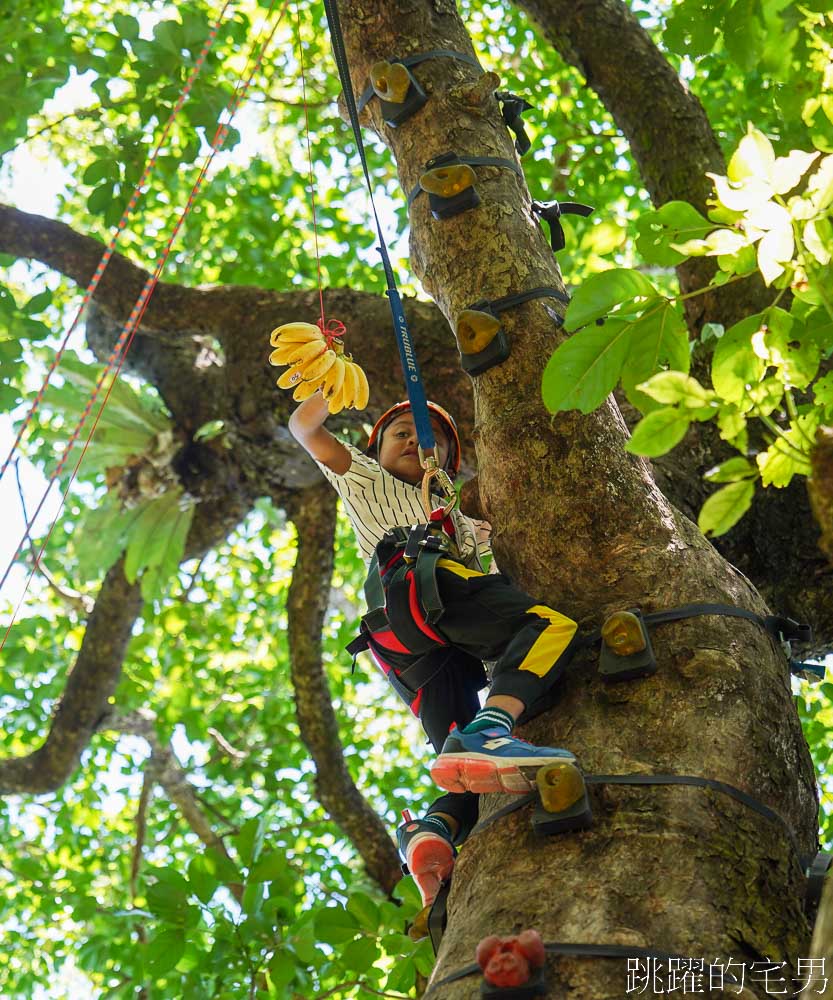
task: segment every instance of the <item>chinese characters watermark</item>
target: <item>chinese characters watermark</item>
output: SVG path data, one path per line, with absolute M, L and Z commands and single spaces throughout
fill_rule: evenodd
M 627 994 L 634 996 L 683 996 L 707 995 L 713 990 L 721 990 L 730 995 L 749 994 L 748 989 L 753 987 L 756 994 L 762 991 L 768 996 L 795 997 L 808 997 L 824 993 L 827 987 L 824 958 L 798 958 L 794 975 L 790 975 L 785 962 L 775 962 L 764 960 L 746 963 L 733 960 L 723 961 L 718 959 L 708 962 L 702 958 L 627 958 Z

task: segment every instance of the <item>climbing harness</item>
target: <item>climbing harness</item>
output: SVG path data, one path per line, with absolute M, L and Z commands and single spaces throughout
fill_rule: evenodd
M 24 589 L 0 643 L 0 649 L 5 644 L 37 566 L 50 539 L 62 508 L 103 412 L 156 286 L 184 221 L 192 209 L 214 157 L 224 144 L 230 128 L 230 122 L 245 97 L 290 1 L 286 0 L 266 39 L 262 42 L 253 63 L 251 52 L 249 58 L 250 71 L 245 79 L 241 77 L 226 110 L 229 121 L 218 126 L 196 180 L 153 272 L 147 280 L 92 391 L 84 411 L 71 435 L 36 509 L 26 525 L 24 534 L 0 581 L 0 590 L 5 583 L 45 503 L 52 486 L 64 471 L 73 448 L 100 394 L 105 380 L 111 372 L 113 376 L 106 390 L 88 435 L 66 485 L 58 509 L 27 578 Z M 270 17 L 278 0 L 272 0 L 264 22 Z
M 464 309 L 457 317 L 456 337 L 463 370 L 472 376 L 481 374 L 493 366 L 501 363 L 509 357 L 511 348 L 508 338 L 500 323 L 499 314 L 533 299 L 542 297 L 553 298 L 565 304 L 569 304 L 570 298 L 561 290 L 546 286 L 542 286 L 520 293 L 491 300 L 481 299 Z M 556 317 L 557 326 L 563 323 L 560 317 Z
M 154 169 L 161 150 L 179 113 L 189 96 L 194 84 L 204 65 L 207 56 L 214 43 L 221 24 L 232 0 L 227 0 L 213 24 L 183 88 L 182 92 L 163 127 L 162 132 L 125 207 L 108 244 L 85 291 L 77 311 L 51 362 L 41 387 L 22 423 L 9 452 L 0 469 L 0 480 L 4 475 L 27 428 L 31 422 L 42 401 L 51 379 L 63 356 L 70 338 L 85 312 L 87 306 L 99 285 L 115 249 L 116 244 L 141 196 Z
M 566 242 L 564 231 L 560 221 L 562 215 L 572 214 L 587 217 L 592 214 L 594 208 L 583 203 L 550 201 L 546 202 L 532 201 L 532 213 L 549 224 L 551 236 L 550 241 L 554 254 L 565 248 Z
M 474 185 L 476 174 L 472 168 L 478 166 L 496 167 L 509 169 L 523 180 L 523 173 L 517 163 L 503 158 L 491 157 L 459 156 L 454 150 L 438 155 L 426 162 L 418 183 L 408 195 L 407 202 L 409 208 L 420 194 L 427 193 L 432 216 L 438 220 L 444 220 L 476 207 L 480 204 L 480 197 Z

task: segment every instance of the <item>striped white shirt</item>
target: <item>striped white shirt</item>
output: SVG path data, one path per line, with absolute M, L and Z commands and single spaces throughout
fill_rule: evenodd
M 361 553 L 366 563 L 370 562 L 376 546 L 387 531 L 396 526 L 408 527 L 426 520 L 421 497 L 421 486 L 415 486 L 398 479 L 382 469 L 376 460 L 364 454 L 347 442 L 343 442 L 352 457 L 351 467 L 343 474 L 339 475 L 321 462 L 316 463 L 341 498 L 345 512 L 350 520 Z M 455 538 L 462 562 L 470 568 L 482 571 L 473 521 L 455 509 L 451 514 L 455 528 Z M 480 551 L 488 551 L 488 543 L 481 543 Z

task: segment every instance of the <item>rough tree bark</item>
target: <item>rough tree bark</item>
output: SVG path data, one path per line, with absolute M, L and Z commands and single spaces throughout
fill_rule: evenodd
M 449 903 L 449 922 L 433 981 L 469 964 L 482 936 L 535 926 L 548 941 L 642 945 L 684 955 L 794 961 L 808 951 L 808 929 L 802 914 L 803 876 L 784 831 L 734 802 L 687 788 L 639 791 L 608 788 L 596 800 L 596 824 L 590 832 L 535 842 L 525 812 L 513 813 L 462 848 Z M 535 301 L 504 317 L 513 346 L 511 359 L 474 381 L 479 488 L 483 511 L 495 526 L 495 548 L 500 564 L 522 587 L 587 625 L 598 625 L 606 612 L 633 605 L 653 610 L 691 601 L 719 601 L 761 611 L 765 606 L 755 591 L 661 495 L 645 463 L 624 453 L 625 425 L 612 400 L 592 416 L 546 414 L 538 391 L 543 365 L 560 335 L 549 304 Z M 785 661 L 768 637 L 756 627 L 721 618 L 699 618 L 657 629 L 655 639 L 661 671 L 653 678 L 604 688 L 587 659 L 573 663 L 560 687 L 555 706 L 525 729 L 534 742 L 569 745 L 589 772 L 701 774 L 739 786 L 790 819 L 803 853 L 815 851 L 817 806 L 813 770 L 792 702 Z M 528 192 L 511 171 L 478 170 L 481 208 L 443 222 L 432 221 L 425 196 L 410 209 L 412 265 L 450 322 L 472 301 L 561 280 L 545 239 L 530 218 Z M 495 101 L 476 84 L 477 72 L 458 62 L 436 60 L 419 65 L 414 72 L 430 95 L 431 115 L 419 114 L 395 131 L 384 126 L 372 101 L 368 117 L 396 159 L 402 189 L 412 190 L 427 158 L 446 151 L 511 158 L 514 154 Z M 355 0 L 341 5 L 354 90 L 362 90 L 374 61 L 434 49 L 473 50 L 452 0 Z M 578 995 L 588 999 L 624 995 L 625 969 L 609 961 L 564 959 L 550 965 L 550 997 Z M 433 992 L 444 998 L 471 996 L 471 983 L 463 979 Z M 482 804 L 486 815 L 498 804 L 494 798 Z

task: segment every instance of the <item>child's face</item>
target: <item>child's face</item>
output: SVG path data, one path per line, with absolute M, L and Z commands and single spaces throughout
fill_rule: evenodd
M 422 480 L 424 472 L 420 464 L 418 452 L 418 440 L 411 412 L 405 412 L 390 423 L 382 433 L 379 450 L 379 464 L 386 471 L 397 478 L 413 485 L 418 485 Z M 431 422 L 434 432 L 438 465 L 443 469 L 449 454 L 449 443 L 443 425 L 433 416 Z

